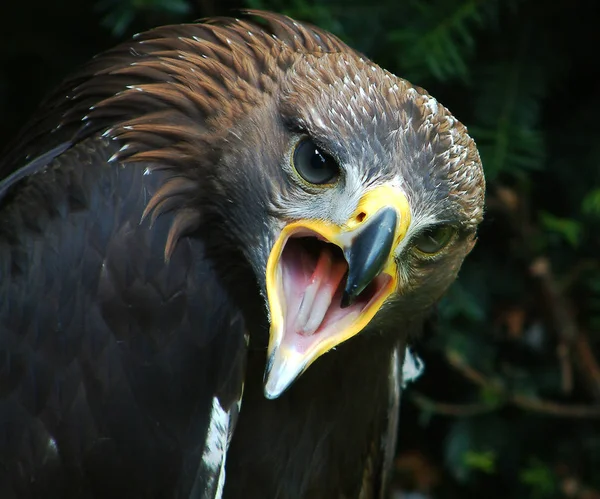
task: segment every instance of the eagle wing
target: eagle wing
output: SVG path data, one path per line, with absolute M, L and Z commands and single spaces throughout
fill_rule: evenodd
M 232 302 L 207 256 L 207 248 L 201 237 L 182 238 L 165 261 L 165 246 L 172 221 L 169 212 L 154 220 L 142 220 L 148 200 L 164 181 L 160 171 L 149 174 L 140 163 L 132 166 L 108 162 L 119 146 L 96 135 L 75 144 L 58 145 L 21 168 L 17 168 L 0 186 L 0 436 L 0 496 L 4 498 L 33 497 L 172 497 L 218 498 L 223 482 L 225 453 L 239 409 L 246 352 L 245 329 L 241 314 Z

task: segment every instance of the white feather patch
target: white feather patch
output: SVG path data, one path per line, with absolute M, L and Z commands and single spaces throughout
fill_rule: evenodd
M 406 386 L 409 382 L 413 382 L 419 377 L 420 377 L 424 370 L 424 364 L 420 358 L 412 353 L 409 347 L 407 347 L 405 353 L 404 361 L 402 368 L 402 374 L 403 386 Z
M 223 409 L 216 395 L 213 400 L 204 452 L 202 456 L 202 461 L 203 469 L 211 476 L 207 481 L 207 489 L 214 491 L 214 499 L 221 499 L 225 482 L 225 467 L 226 455 L 230 437 L 231 414 Z

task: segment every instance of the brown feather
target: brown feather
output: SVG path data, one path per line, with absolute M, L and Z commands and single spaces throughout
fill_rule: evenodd
M 148 202 L 146 207 L 142 215 L 142 222 L 151 212 L 152 214 L 151 221 L 153 222 L 159 215 L 168 211 L 164 202 L 171 198 L 177 198 L 184 197 L 188 194 L 193 193 L 197 188 L 197 184 L 192 180 L 182 177 L 174 177 L 165 182 L 162 186 L 151 198 Z
M 182 236 L 189 234 L 198 228 L 200 224 L 200 213 L 194 209 L 181 209 L 175 216 L 168 234 L 164 255 L 166 263 L 170 260 L 177 243 Z

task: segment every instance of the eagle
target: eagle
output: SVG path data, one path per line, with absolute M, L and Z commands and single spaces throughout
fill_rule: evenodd
M 383 499 L 394 453 L 405 350 L 433 306 L 452 283 L 472 246 L 483 214 L 485 182 L 477 147 L 464 126 L 426 91 L 386 71 L 327 32 L 275 13 L 250 11 L 240 19 L 222 18 L 152 29 L 92 59 L 51 93 L 2 157 L 0 189 L 0 495 L 3 499 L 110 498 Z

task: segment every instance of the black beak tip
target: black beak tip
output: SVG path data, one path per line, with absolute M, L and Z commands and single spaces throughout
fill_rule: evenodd
M 341 303 L 341 305 L 340 305 L 342 309 L 346 308 L 352 304 L 354 300 L 347 290 L 345 290 L 342 296 Z

